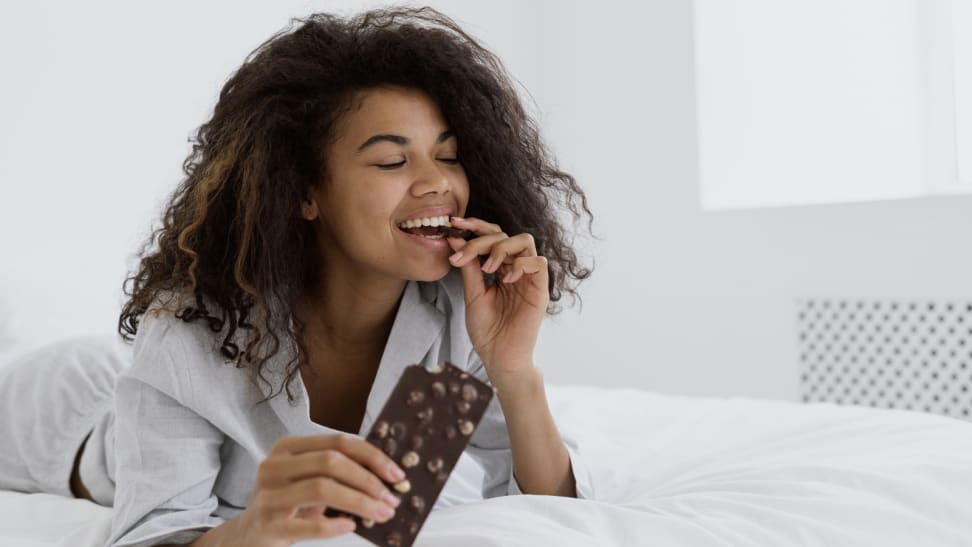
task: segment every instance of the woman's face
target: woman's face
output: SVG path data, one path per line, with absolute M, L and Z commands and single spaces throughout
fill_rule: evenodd
M 399 227 L 404 221 L 418 218 L 463 216 L 469 200 L 469 188 L 463 167 L 457 163 L 457 144 L 435 102 L 423 91 L 396 87 L 385 87 L 360 92 L 354 106 L 336 125 L 336 138 L 325 149 L 327 172 L 325 180 L 313 190 L 300 210 L 304 218 L 315 222 L 326 271 L 342 268 L 351 275 L 368 277 L 378 274 L 402 280 L 436 281 L 446 275 L 451 267 L 447 257 L 452 253 L 445 238 L 431 239 L 407 233 Z

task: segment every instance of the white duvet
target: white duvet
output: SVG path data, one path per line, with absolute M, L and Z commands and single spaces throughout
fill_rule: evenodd
M 659 395 L 645 391 L 550 385 L 547 392 L 560 429 L 578 440 L 594 479 L 595 501 L 536 496 L 493 498 L 434 511 L 419 535 L 416 546 L 566 546 L 570 545 L 735 546 L 972 546 L 972 423 L 922 413 L 746 399 L 716 399 Z M 101 547 L 108 532 L 111 510 L 83 501 L 47 495 L 0 492 L 0 545 L 14 547 Z M 354 534 L 339 538 L 299 543 L 301 547 L 372 545 Z

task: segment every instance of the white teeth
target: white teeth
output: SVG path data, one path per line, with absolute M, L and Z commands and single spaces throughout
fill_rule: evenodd
M 399 224 L 400 227 L 405 228 L 412 228 L 424 226 L 430 226 L 434 227 L 441 226 L 451 226 L 449 220 L 449 216 L 439 216 L 437 217 L 427 217 L 419 219 L 410 219 Z

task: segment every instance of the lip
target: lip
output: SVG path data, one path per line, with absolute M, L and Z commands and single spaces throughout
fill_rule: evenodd
M 414 235 L 403 230 L 399 230 L 400 233 L 408 238 L 415 243 L 424 247 L 435 250 L 450 249 L 448 242 L 444 237 L 440 239 L 430 239 L 420 236 Z

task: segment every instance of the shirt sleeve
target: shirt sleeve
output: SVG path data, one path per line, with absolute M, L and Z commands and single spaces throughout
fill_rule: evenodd
M 224 438 L 222 432 L 193 410 L 190 369 L 192 357 L 179 339 L 178 325 L 165 329 L 147 316 L 142 323 L 144 340 L 136 340 L 133 367 L 120 375 L 116 383 L 115 412 L 116 485 L 112 523 L 107 547 L 139 547 L 166 544 L 187 544 L 224 521 L 212 515 L 219 503 L 212 490 L 220 468 L 220 450 Z
M 466 450 L 485 470 L 484 485 L 484 497 L 488 498 L 506 495 L 519 495 L 523 493 L 515 477 L 511 444 L 505 418 L 498 397 L 493 397 Z M 575 488 L 578 499 L 594 499 L 593 486 L 589 471 L 584 462 L 578 443 L 572 438 L 563 434 L 557 427 L 569 455 L 571 470 L 575 479 Z M 481 362 L 476 356 L 472 374 L 477 378 L 489 383 L 488 376 Z

